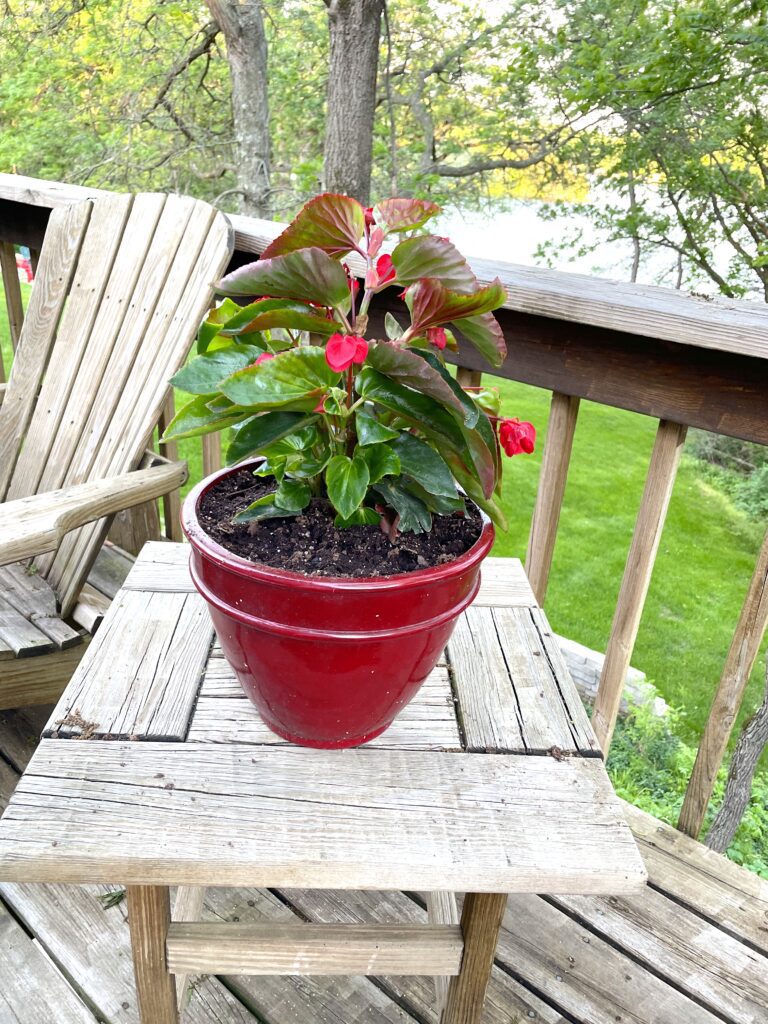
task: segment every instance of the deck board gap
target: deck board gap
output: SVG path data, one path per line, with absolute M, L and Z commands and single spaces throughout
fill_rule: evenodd
M 380 991 L 406 1014 L 414 1020 L 415 1024 L 435 1024 L 434 1020 L 429 1018 L 424 1015 L 408 1000 L 406 996 L 398 992 L 382 977 L 368 976 L 369 982 Z
M 455 675 L 455 668 L 452 662 L 451 655 L 447 645 L 444 651 L 445 662 L 447 671 L 453 706 L 461 748 L 464 753 L 468 753 L 468 743 L 462 708 L 457 687 Z
M 498 952 L 494 960 L 494 966 L 533 996 L 562 1017 L 563 1024 L 584 1024 L 582 1017 L 577 1017 L 568 1012 L 562 1005 L 554 1000 L 542 989 L 535 985 L 524 975 L 515 970 L 512 965 L 500 959 Z
M 648 888 L 656 892 L 674 904 L 694 915 L 702 921 L 740 943 L 748 949 L 762 957 L 766 957 L 766 950 L 755 943 L 747 936 L 730 926 L 726 920 L 719 920 L 714 915 L 706 913 L 704 909 L 694 905 L 655 883 L 649 878 L 647 884 Z M 638 840 L 638 845 L 642 853 L 642 845 Z

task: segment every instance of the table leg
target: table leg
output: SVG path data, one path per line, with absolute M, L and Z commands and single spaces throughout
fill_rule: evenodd
M 464 951 L 460 973 L 451 979 L 440 1024 L 480 1024 L 486 992 L 493 964 L 498 937 L 507 902 L 507 894 L 466 893 L 460 921 L 464 940 Z
M 164 886 L 127 886 L 128 912 L 139 1013 L 141 1024 L 179 1024 L 175 982 L 168 971 L 166 959 L 166 941 L 171 918 L 169 888 Z

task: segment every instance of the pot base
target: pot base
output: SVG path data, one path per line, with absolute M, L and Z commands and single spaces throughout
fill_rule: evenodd
M 318 740 L 288 733 L 265 719 L 263 715 L 259 715 L 263 722 L 271 731 L 281 738 L 296 745 L 318 749 L 346 749 L 360 746 L 374 739 L 385 732 L 393 723 L 391 722 L 362 736 L 328 741 Z

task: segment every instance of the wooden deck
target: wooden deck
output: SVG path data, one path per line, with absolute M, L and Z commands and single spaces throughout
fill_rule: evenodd
M 650 875 L 650 887 L 639 896 L 617 898 L 512 896 L 509 901 L 485 1018 L 488 1024 L 573 1024 L 716 1024 L 763 1024 L 768 1021 L 768 884 L 643 813 L 626 808 Z M 129 1024 L 137 1020 L 125 905 L 104 906 L 108 886 L 4 885 L 0 885 L 0 1021 L 4 1024 Z M 279 978 L 209 977 L 195 981 L 183 1021 L 193 1024 L 386 1024 L 424 1024 L 434 1022 L 432 982 L 426 978 Z M 211 921 L 288 921 L 294 916 L 324 922 L 379 922 L 426 921 L 418 894 L 397 894 L 209 889 L 204 916 Z M 4 806 L 32 752 L 51 708 L 0 713 L 0 798 Z

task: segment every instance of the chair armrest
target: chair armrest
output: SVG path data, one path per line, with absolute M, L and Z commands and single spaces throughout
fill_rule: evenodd
M 7 502 L 0 506 L 0 566 L 55 550 L 67 532 L 91 522 L 161 496 L 176 489 L 186 481 L 188 474 L 186 463 L 176 462 L 157 466 Z

